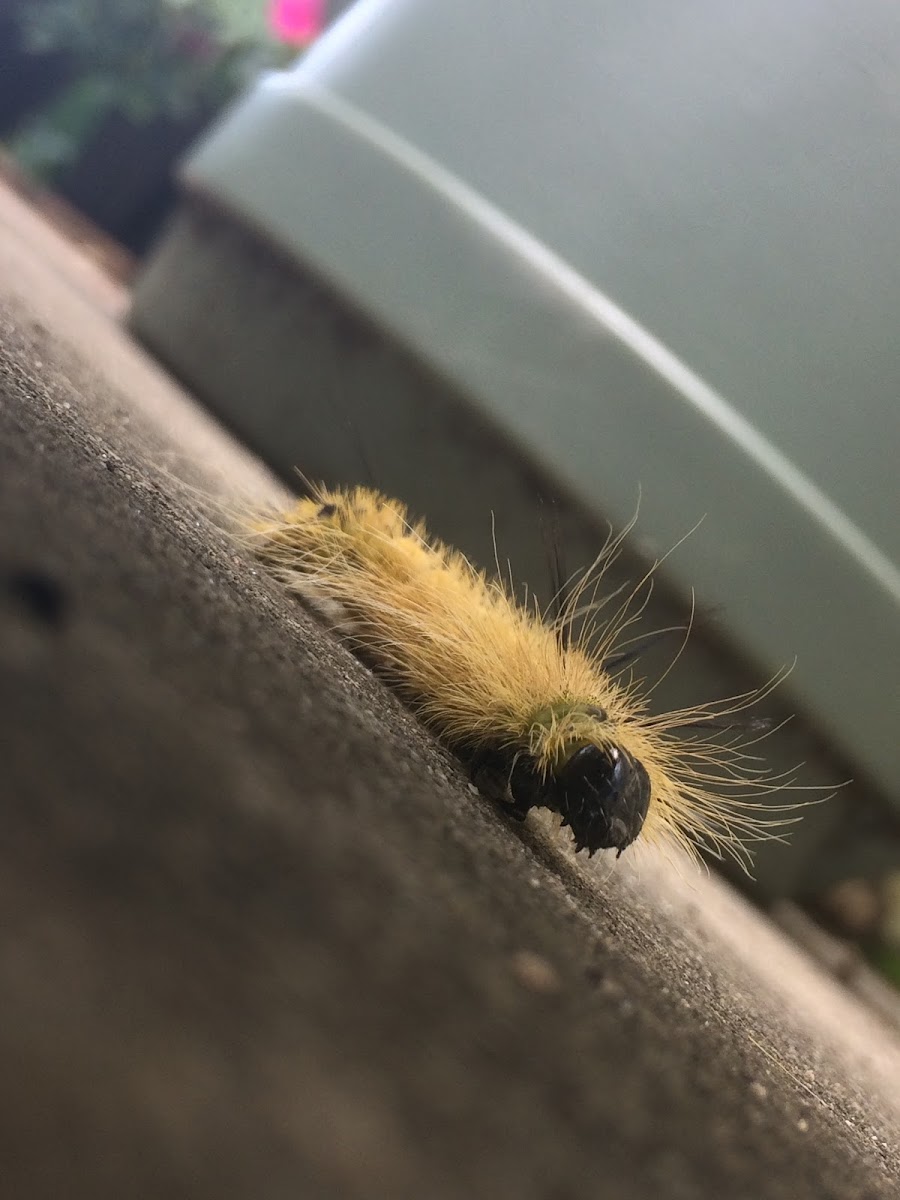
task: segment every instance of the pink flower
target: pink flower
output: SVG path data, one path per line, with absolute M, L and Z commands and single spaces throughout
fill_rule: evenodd
M 304 45 L 312 41 L 320 33 L 324 23 L 324 0 L 270 0 L 269 13 L 269 23 L 277 37 L 282 41 Z

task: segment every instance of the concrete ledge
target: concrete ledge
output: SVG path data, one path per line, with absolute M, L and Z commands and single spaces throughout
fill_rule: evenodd
M 28 244 L 0 224 L 0 987 L 0 1158 L 9 1196 L 468 1197 L 894 1197 L 897 1189 L 900 1052 L 891 1033 L 720 882 L 690 875 L 651 855 L 576 863 L 540 829 L 515 830 L 470 788 L 455 764 L 339 645 L 254 571 L 205 517 L 182 475 L 206 491 L 273 494 L 276 485 L 189 402 L 113 323 L 53 236 Z

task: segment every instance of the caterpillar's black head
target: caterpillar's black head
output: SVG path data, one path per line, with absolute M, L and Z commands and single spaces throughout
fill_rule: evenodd
M 599 849 L 614 848 L 620 853 L 639 836 L 647 813 L 651 792 L 649 776 L 642 763 L 617 746 L 600 747 L 590 744 L 576 750 L 559 770 L 548 776 L 539 771 L 535 760 L 526 754 L 497 751 L 482 752 L 472 764 L 474 777 L 482 790 L 508 805 L 522 818 L 532 807 L 544 807 L 559 813 L 572 830 L 577 850 L 587 849 L 590 855 Z
M 547 782 L 554 792 L 547 806 L 555 809 L 572 829 L 577 850 L 586 848 L 591 855 L 598 849 L 615 848 L 619 854 L 640 835 L 648 809 L 651 791 L 649 775 L 641 762 L 614 746 L 603 748 L 589 744 L 576 751 L 559 771 Z

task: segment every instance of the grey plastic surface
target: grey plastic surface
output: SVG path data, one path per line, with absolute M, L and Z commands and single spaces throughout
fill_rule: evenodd
M 723 608 L 735 644 L 773 671 L 797 656 L 791 690 L 832 741 L 896 797 L 900 770 L 897 669 L 900 652 L 900 588 L 897 486 L 900 276 L 900 190 L 897 179 L 900 115 L 900 9 L 882 4 L 579 3 L 564 8 L 426 0 L 377 0 L 356 6 L 292 73 L 267 77 L 193 156 L 184 174 L 188 189 L 213 198 L 298 262 L 311 267 L 446 378 L 531 458 L 597 514 L 621 524 L 632 516 L 639 487 L 645 548 L 665 552 L 703 517 L 703 526 L 665 566 L 675 585 Z

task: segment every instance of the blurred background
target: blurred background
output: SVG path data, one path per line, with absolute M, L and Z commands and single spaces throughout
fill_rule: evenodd
M 286 64 L 348 5 L 347 0 L 283 3 L 249 0 L 2 0 L 0 7 L 0 138 L 6 151 L 34 182 L 47 185 L 136 257 L 146 252 L 174 204 L 173 164 L 221 110 L 265 68 Z
M 659 691 L 660 705 L 677 705 L 759 686 L 797 655 L 794 674 L 766 705 L 776 721 L 792 716 L 765 756 L 821 791 L 849 779 L 830 802 L 809 810 L 789 845 L 760 846 L 753 889 L 772 908 L 792 898 L 900 983 L 900 781 L 896 778 L 900 596 L 897 589 L 898 280 L 900 28 L 886 7 L 748 5 L 739 16 L 714 3 L 574 4 L 565 13 L 432 0 L 182 0 L 0 0 L 0 174 L 135 291 L 129 322 L 136 336 L 286 479 L 295 465 L 330 482 L 371 482 L 401 497 L 477 561 L 491 562 L 491 513 L 502 551 L 537 592 L 547 594 L 547 528 L 570 570 L 594 557 L 610 524 L 622 526 L 643 494 L 639 523 L 612 587 L 642 571 L 702 519 L 702 526 L 662 572 L 647 614 L 652 628 L 686 621 L 696 587 L 700 618 L 682 663 Z M 647 671 L 662 674 L 671 650 L 661 647 Z

